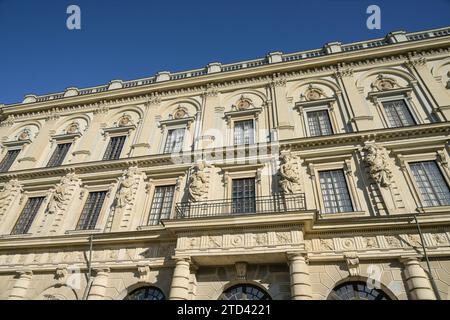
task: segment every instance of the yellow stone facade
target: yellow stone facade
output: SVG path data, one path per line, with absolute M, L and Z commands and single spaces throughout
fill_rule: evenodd
M 138 288 L 157 287 L 163 298 L 184 300 L 219 299 L 242 284 L 258 290 L 272 299 L 343 299 L 342 285 L 365 284 L 369 298 L 406 299 L 450 299 L 450 204 L 445 196 L 450 182 L 449 155 L 450 121 L 450 28 L 411 33 L 392 32 L 384 38 L 349 44 L 329 43 L 320 49 L 288 54 L 273 51 L 264 58 L 230 64 L 210 63 L 205 68 L 177 73 L 163 71 L 150 78 L 129 81 L 113 80 L 107 85 L 84 89 L 68 88 L 64 92 L 42 96 L 27 95 L 22 103 L 0 106 L 1 159 L 4 166 L 9 152 L 19 150 L 9 167 L 0 173 L 0 299 L 125 299 Z M 434 163 L 439 176 L 427 189 L 420 185 L 411 164 Z M 103 194 L 95 219 L 82 228 L 80 219 L 92 194 Z M 252 181 L 253 194 L 245 209 L 236 201 L 237 180 Z M 318 110 L 327 116 L 328 135 L 318 135 L 309 115 Z M 169 216 L 158 216 L 156 194 L 170 185 L 171 200 L 165 209 Z M 115 159 L 104 159 L 116 137 L 125 137 Z M 327 191 L 326 174 L 341 173 L 340 184 Z M 401 100 L 409 116 L 395 113 L 385 105 Z M 236 143 L 236 129 L 245 121 L 251 127 L 240 129 L 245 143 Z M 59 162 L 54 159 L 55 150 L 67 144 L 67 153 Z M 168 140 L 172 139 L 181 152 L 167 152 Z M 410 125 L 392 125 L 393 117 L 399 121 L 411 121 Z M 30 199 L 41 199 L 35 210 L 31 208 Z M 439 197 L 435 201 L 423 197 L 427 192 Z M 33 219 L 24 220 L 24 212 L 33 212 Z M 338 208 L 330 208 L 329 197 L 333 197 Z

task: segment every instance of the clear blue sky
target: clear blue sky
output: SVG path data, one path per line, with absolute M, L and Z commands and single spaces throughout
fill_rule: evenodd
M 450 0 L 432 0 L 422 1 L 392 0 L 388 1 L 372 0 L 270 0 L 249 1 L 241 0 L 164 0 L 160 1 L 126 0 L 52 0 L 0 0 L 0 103 L 20 102 L 26 93 L 43 94 L 62 91 L 67 87 L 74 86 L 80 88 L 108 83 L 112 79 L 131 79 L 151 76 L 160 70 L 179 71 L 206 66 L 209 62 L 218 61 L 224 63 L 261 57 L 271 51 L 290 52 L 321 47 L 324 43 L 334 41 L 348 42 L 380 37 L 393 30 L 414 31 L 450 25 Z M 381 30 L 370 30 L 366 28 L 366 9 L 371 3 L 381 6 Z M 81 30 L 67 30 L 66 25 L 66 7 L 71 4 L 77 4 L 81 9 Z

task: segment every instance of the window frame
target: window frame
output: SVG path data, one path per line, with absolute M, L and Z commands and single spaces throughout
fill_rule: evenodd
M 252 117 L 253 118 L 241 119 L 237 119 L 233 120 L 233 124 L 232 128 L 233 134 L 232 132 L 233 138 L 232 136 L 233 140 L 233 146 L 241 146 L 254 145 L 256 142 L 256 122 L 254 118 Z M 253 136 L 253 142 L 248 144 L 243 143 L 239 144 L 235 144 L 236 124 L 237 123 L 249 122 L 251 121 L 253 128 L 252 127 L 253 133 L 252 138 Z
M 70 151 L 74 149 L 74 142 L 72 141 L 62 141 L 55 143 L 54 146 L 53 145 L 52 150 L 49 154 L 49 156 L 46 162 L 45 168 L 52 168 L 64 165 L 68 160 L 68 159 L 70 156 Z M 64 156 L 59 164 L 50 166 L 49 167 L 50 161 L 54 155 L 59 145 L 63 145 L 64 144 L 70 144 L 70 145 Z
M 171 187 L 173 188 L 172 199 L 172 203 L 169 210 L 169 217 L 164 219 L 168 219 L 172 218 L 174 212 L 175 204 L 175 198 L 176 188 L 177 188 L 176 184 L 162 184 L 160 185 L 156 185 L 153 189 L 150 205 L 147 216 L 146 226 L 156 226 L 160 225 L 161 215 L 161 209 L 158 215 L 159 215 L 156 224 L 150 224 L 151 211 L 155 200 L 156 192 L 158 188 L 166 188 Z M 163 196 L 163 203 L 165 198 Z M 156 219 L 151 219 L 154 220 Z
M 233 111 L 229 111 L 224 113 L 227 126 L 227 130 L 226 139 L 227 140 L 223 142 L 228 146 L 237 147 L 247 146 L 246 144 L 236 145 L 234 143 L 234 136 L 235 122 L 237 122 L 249 120 L 253 120 L 253 139 L 254 137 L 253 145 L 261 142 L 261 138 L 259 134 L 260 124 L 260 119 L 259 115 L 263 112 L 261 107 L 256 107 L 245 110 Z
M 20 207 L 19 214 L 13 222 L 12 226 L 9 233 L 10 236 L 16 236 L 20 237 L 21 236 L 32 235 L 36 226 L 36 222 L 41 213 L 45 210 L 48 202 L 46 195 L 41 192 L 37 193 L 27 193 L 25 197 L 21 199 L 22 203 Z M 29 226 L 27 231 L 23 233 L 13 233 L 26 207 L 28 202 L 32 198 L 42 198 L 42 201 L 33 218 Z
M 128 135 L 121 133 L 116 133 L 118 134 L 108 135 L 108 137 L 107 142 L 103 151 L 101 158 L 102 161 L 109 161 L 118 160 L 122 158 L 125 147 L 127 143 L 128 137 Z M 112 139 L 114 138 L 118 138 L 120 137 L 124 137 L 124 141 L 120 152 L 118 158 L 114 159 L 111 158 L 105 159 L 106 154 L 106 150 L 107 151 Z
M 167 128 L 166 128 L 162 145 L 161 144 L 162 149 L 160 151 L 161 154 L 165 154 L 178 153 L 184 151 L 185 149 L 186 138 L 188 129 L 185 125 L 179 125 L 175 126 L 171 126 Z M 177 151 L 170 150 L 172 151 L 168 152 L 165 151 L 167 143 L 168 143 L 169 133 L 172 131 L 180 130 L 182 129 L 183 131 L 183 139 L 181 145 L 181 149 Z
M 100 224 L 103 220 L 105 216 L 106 212 L 107 204 L 109 196 L 109 190 L 105 190 L 104 188 L 97 189 L 99 188 L 91 188 L 86 190 L 85 194 L 82 198 L 81 204 L 82 203 L 81 209 L 78 213 L 78 218 L 75 223 L 75 227 L 73 231 L 78 232 L 94 232 L 100 229 L 99 227 L 100 225 L 104 225 L 104 223 Z M 98 214 L 97 219 L 95 223 L 94 228 L 90 229 L 80 229 L 79 230 L 78 225 L 80 221 L 85 207 L 89 198 L 89 194 L 95 192 L 105 192 L 105 197 L 103 201 L 102 205 Z
M 0 173 L 4 173 L 9 172 L 12 167 L 16 164 L 19 158 L 20 153 L 23 151 L 22 147 L 12 147 L 8 148 L 8 146 L 3 153 L 3 155 L 0 161 L 1 164 L 4 161 L 8 155 L 9 152 L 18 150 L 18 152 L 16 156 L 9 166 L 6 170 L 0 170 Z
M 330 136 L 334 134 L 335 132 L 329 109 L 326 107 L 314 107 L 316 108 L 311 108 L 307 110 L 305 110 L 304 115 L 305 113 L 304 119 L 306 132 L 308 137 L 317 137 Z M 309 119 L 308 117 L 310 113 L 320 112 L 322 111 L 326 112 L 330 126 L 331 133 L 326 135 L 324 134 L 316 135 L 312 135 L 311 133 L 311 129 L 309 125 Z

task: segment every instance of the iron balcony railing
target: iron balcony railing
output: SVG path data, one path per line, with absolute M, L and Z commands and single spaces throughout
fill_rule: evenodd
M 194 202 L 189 201 L 177 203 L 175 207 L 176 214 L 175 218 L 179 219 L 186 218 L 198 218 L 207 217 L 228 216 L 254 214 L 273 213 L 279 213 L 294 212 L 306 210 L 305 194 L 303 193 L 289 195 L 279 194 L 274 194 L 270 196 L 252 197 L 232 199 L 217 200 L 213 200 Z

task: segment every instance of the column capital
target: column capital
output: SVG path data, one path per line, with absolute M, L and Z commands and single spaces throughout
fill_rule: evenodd
M 404 264 L 417 263 L 421 262 L 420 261 L 420 258 L 418 256 L 414 255 L 404 255 L 406 256 L 401 256 L 399 257 L 399 261 Z
M 286 253 L 286 257 L 289 262 L 290 262 L 298 260 L 302 260 L 306 262 L 307 264 L 308 260 L 308 256 L 307 252 L 303 251 L 289 251 L 287 252 Z
M 192 264 L 192 260 L 190 256 L 172 256 L 172 260 L 174 260 L 177 264 L 180 263 L 188 263 L 190 265 Z
M 95 276 L 97 276 L 101 274 L 107 274 L 111 272 L 110 267 L 95 267 L 93 269 L 92 267 L 93 274 L 94 272 Z
M 30 269 L 21 269 L 16 271 L 16 275 L 21 278 L 25 278 L 30 277 L 33 275 L 33 271 Z

